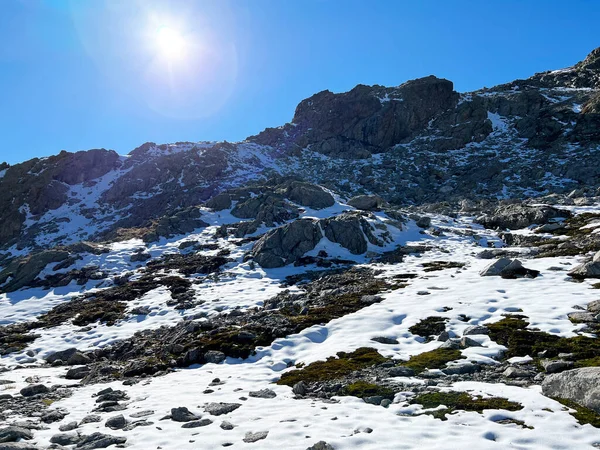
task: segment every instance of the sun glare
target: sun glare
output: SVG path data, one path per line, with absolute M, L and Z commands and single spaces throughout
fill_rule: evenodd
M 166 59 L 173 61 L 182 59 L 186 56 L 188 43 L 184 37 L 177 30 L 164 26 L 157 30 L 156 40 L 158 49 L 161 55 Z

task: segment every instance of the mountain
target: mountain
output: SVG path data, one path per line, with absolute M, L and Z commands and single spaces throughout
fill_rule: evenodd
M 431 76 L 390 88 L 360 85 L 346 93 L 321 92 L 299 103 L 291 122 L 281 127 L 267 130 L 240 143 L 181 142 L 161 145 L 146 143 L 124 156 L 102 149 L 35 159 L 0 170 L 0 246 L 5 249 L 44 247 L 86 239 L 99 239 L 118 228 L 148 226 L 148 221 L 172 214 L 183 208 L 199 205 L 225 189 L 244 186 L 250 182 L 280 176 L 293 176 L 323 185 L 346 197 L 369 192 L 400 206 L 446 201 L 456 203 L 462 200 L 537 197 L 552 193 L 563 193 L 582 188 L 591 196 L 599 185 L 600 99 L 600 49 L 595 49 L 586 59 L 570 68 L 546 72 L 489 89 L 460 94 L 454 91 L 452 82 Z
M 430 76 L 390 87 L 360 85 L 345 93 L 321 92 L 299 103 L 291 122 L 236 142 L 145 143 L 125 156 L 104 148 L 39 158 L 14 165 L 0 164 L 0 449 L 185 448 L 285 448 L 306 450 L 471 447 L 584 448 L 599 447 L 600 305 L 597 296 L 600 262 L 600 47 L 572 67 L 536 74 L 527 79 L 467 93 L 456 92 L 451 81 Z

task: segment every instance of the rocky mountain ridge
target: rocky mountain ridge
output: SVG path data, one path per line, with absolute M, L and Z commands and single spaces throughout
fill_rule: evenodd
M 461 94 L 454 91 L 452 82 L 430 76 L 390 88 L 360 85 L 346 93 L 334 94 L 326 90 L 300 102 L 291 122 L 281 127 L 267 130 L 240 143 L 183 142 L 159 145 L 148 142 L 122 157 L 106 149 L 69 153 L 29 161 L 1 169 L 0 182 L 0 247 L 15 255 L 24 250 L 114 236 L 117 230 L 151 226 L 163 216 L 171 216 L 186 208 L 201 205 L 224 190 L 244 186 L 249 183 L 288 175 L 325 186 L 346 198 L 359 194 L 376 194 L 398 207 L 445 201 L 456 204 L 462 200 L 499 199 L 537 197 L 553 193 L 566 193 L 585 186 L 586 196 L 595 195 L 594 189 L 600 185 L 598 157 L 600 146 L 600 49 L 595 50 L 584 60 L 571 68 L 546 72 L 492 88 Z

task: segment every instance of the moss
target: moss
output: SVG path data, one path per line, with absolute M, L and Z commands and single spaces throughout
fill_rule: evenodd
M 416 324 L 410 327 L 409 330 L 412 334 L 418 335 L 424 337 L 428 337 L 432 335 L 438 335 L 444 331 L 446 323 L 449 319 L 447 318 L 436 316 L 430 316 L 420 321 Z
M 442 420 L 447 420 L 446 415 L 459 410 L 481 412 L 487 409 L 496 409 L 512 411 L 520 410 L 524 407 L 520 404 L 500 397 L 481 398 L 483 397 L 471 397 L 471 395 L 465 392 L 454 392 L 433 392 L 421 394 L 411 400 L 409 404 L 420 404 L 426 409 L 437 408 L 442 406 L 446 408 L 439 410 L 426 413 Z
M 343 352 L 339 352 L 336 357 L 331 357 L 324 361 L 316 361 L 301 369 L 297 369 L 283 374 L 277 384 L 291 386 L 301 381 L 307 382 L 328 381 L 338 379 L 348 375 L 355 371 L 374 366 L 389 360 L 372 348 L 362 347 L 350 353 Z
M 44 398 L 43 400 L 42 398 L 42 403 L 47 406 L 50 406 L 57 400 Z
M 412 356 L 407 362 L 403 362 L 402 365 L 411 368 L 418 373 L 423 371 L 426 369 L 440 369 L 445 367 L 448 362 L 464 358 L 459 350 L 443 348 L 437 349 Z
M 496 423 L 503 424 L 513 424 L 523 428 L 532 429 L 534 429 L 534 427 L 526 425 L 527 424 L 523 421 L 517 419 L 511 418 L 507 418 L 496 421 Z
M 600 282 L 596 283 L 595 283 L 591 285 L 591 288 L 596 289 L 600 289 Z
M 434 261 L 430 262 L 424 263 L 422 265 L 424 268 L 424 272 L 429 272 L 438 271 L 446 269 L 457 268 L 461 268 L 465 266 L 465 263 L 460 262 L 448 261 Z
M 588 424 L 592 425 L 593 427 L 600 428 L 600 414 L 591 409 L 578 404 L 570 400 L 559 398 L 553 398 L 557 401 L 569 408 L 575 411 L 570 413 L 581 425 Z
M 506 317 L 498 322 L 487 325 L 490 331 L 490 338 L 498 343 L 507 347 L 505 358 L 530 355 L 534 357 L 541 352 L 545 353 L 544 357 L 556 357 L 560 353 L 572 353 L 576 367 L 593 366 L 600 365 L 600 339 L 586 336 L 578 336 L 566 338 L 532 329 L 527 329 L 528 323 L 525 316 L 515 315 Z
M 390 400 L 394 398 L 395 392 L 391 389 L 386 387 L 371 383 L 366 382 L 361 380 L 353 383 L 347 386 L 343 390 L 343 395 L 353 396 L 363 398 L 374 396 L 380 396 L 384 398 L 390 399 Z

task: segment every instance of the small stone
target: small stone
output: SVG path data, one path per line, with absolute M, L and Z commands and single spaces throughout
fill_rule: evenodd
M 315 444 L 307 448 L 307 450 L 336 450 L 332 446 L 324 441 L 320 441 Z
M 258 398 L 263 398 L 268 399 L 275 398 L 277 395 L 273 390 L 266 388 L 258 391 L 253 391 L 249 392 L 249 396 L 251 397 Z
M 377 342 L 382 344 L 393 345 L 397 344 L 399 343 L 397 339 L 387 337 L 379 336 L 380 337 L 375 337 L 371 338 L 372 341 Z
M 397 366 L 390 369 L 389 368 L 388 375 L 391 377 L 409 377 L 414 376 L 415 373 L 413 369 L 408 367 L 401 366 Z
M 53 435 L 50 439 L 50 443 L 65 446 L 76 445 L 81 439 L 80 435 L 76 433 L 65 433 L 63 434 L 59 434 Z
M 49 388 L 44 385 L 40 384 L 36 384 L 34 385 L 30 385 L 20 390 L 20 394 L 24 397 L 30 397 L 35 395 L 44 394 L 49 392 Z
M 254 433 L 250 432 L 246 432 L 245 437 L 244 436 L 243 441 L 247 443 L 253 443 L 266 438 L 267 437 L 269 432 L 267 431 L 262 431 Z
M 91 423 L 100 422 L 102 419 L 100 415 L 90 415 L 86 416 L 81 420 L 80 425 Z
M 235 426 L 231 423 L 227 421 L 223 421 L 220 425 L 220 428 L 224 430 L 233 430 Z
M 203 420 L 198 420 L 185 423 L 182 426 L 182 428 L 196 428 L 206 426 L 211 424 L 213 422 L 209 419 L 201 419 Z
M 526 370 L 520 368 L 514 367 L 509 367 L 503 372 L 503 376 L 507 377 L 508 378 L 527 378 L 531 376 L 531 373 Z
M 108 419 L 105 424 L 105 426 L 114 430 L 120 429 L 124 428 L 127 424 L 127 422 L 124 416 L 122 415 L 118 415 Z
M 292 392 L 297 395 L 302 396 L 306 395 L 307 391 L 307 387 L 305 382 L 301 381 L 293 385 Z
M 207 363 L 210 363 L 219 364 L 225 360 L 226 358 L 225 354 L 223 352 L 211 350 L 205 353 L 204 358 Z
M 221 402 L 219 403 L 210 403 L 206 404 L 204 408 L 206 412 L 212 415 L 218 416 L 220 415 L 227 414 L 239 408 L 242 405 L 238 403 L 225 403 Z
M 562 371 L 573 368 L 574 364 L 572 361 L 556 360 L 546 360 L 542 362 L 543 369 L 549 374 L 562 372 Z
M 64 432 L 72 431 L 78 427 L 78 425 L 77 421 L 73 421 L 59 426 L 59 431 Z
M 154 414 L 154 411 L 152 410 L 144 410 L 128 415 L 132 418 L 140 418 L 148 416 Z
M 66 412 L 61 411 L 57 410 L 53 410 L 46 413 L 41 416 L 41 420 L 45 423 L 52 423 L 57 422 L 63 419 L 68 413 Z
M 171 420 L 178 422 L 188 422 L 199 419 L 199 417 L 192 413 L 185 407 L 180 407 L 176 408 L 171 408 Z

